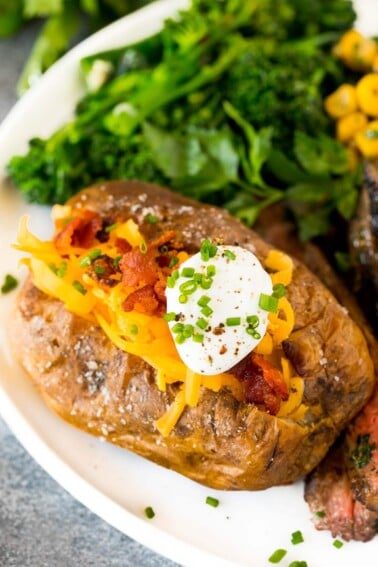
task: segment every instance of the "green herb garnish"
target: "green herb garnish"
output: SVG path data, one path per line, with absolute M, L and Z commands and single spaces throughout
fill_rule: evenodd
M 159 220 L 157 216 L 150 214 L 146 217 L 148 223 L 152 224 L 156 224 L 158 221 Z
M 287 550 L 283 549 L 280 548 L 280 549 L 275 550 L 272 554 L 268 559 L 269 562 L 272 563 L 276 564 L 280 562 L 286 555 L 287 554 Z
M 260 294 L 259 303 L 259 307 L 264 310 L 273 313 L 277 313 L 278 309 L 278 298 L 274 296 L 262 293 Z
M 227 250 L 224 251 L 223 255 L 229 259 L 231 260 L 235 260 L 236 258 L 236 254 L 231 251 L 227 249 Z
M 1 287 L 1 292 L 2 294 L 6 294 L 10 292 L 17 287 L 18 283 L 18 281 L 15 277 L 10 274 L 6 274 L 4 280 L 4 281 Z
M 149 506 L 145 508 L 144 512 L 146 516 L 148 519 L 152 519 L 155 515 L 155 513 L 152 507 L 150 506 Z
M 370 434 L 359 434 L 357 438 L 357 442 L 356 447 L 351 454 L 352 463 L 353 462 L 357 468 L 363 468 L 368 465 L 371 460 L 373 452 L 376 448 L 376 444 L 374 442 L 370 443 Z
M 230 318 L 226 318 L 226 326 L 239 326 L 241 322 L 241 318 L 239 317 L 228 317 Z
M 206 504 L 207 504 L 213 507 L 218 507 L 219 505 L 219 500 L 216 498 L 209 496 L 207 496 L 206 499 Z
M 103 252 L 99 249 L 93 249 L 81 259 L 79 263 L 82 268 L 89 267 L 93 261 L 94 260 L 98 258 L 102 253 Z
M 82 284 L 82 283 L 77 280 L 74 280 L 72 283 L 72 285 L 77 291 L 83 295 L 84 295 L 88 292 L 87 291 L 83 285 Z
M 337 539 L 333 541 L 333 546 L 338 549 L 341 549 L 339 548 L 343 547 L 344 543 L 340 540 Z
M 291 535 L 291 543 L 295 545 L 299 544 L 304 542 L 303 536 L 301 531 L 298 530 L 298 531 L 293 532 Z

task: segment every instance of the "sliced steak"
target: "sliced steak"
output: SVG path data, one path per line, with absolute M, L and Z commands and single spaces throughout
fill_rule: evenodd
M 347 541 L 354 539 L 360 541 L 370 541 L 378 532 L 378 513 L 370 510 L 357 500 L 351 488 L 347 470 L 345 447 L 341 441 L 332 449 L 321 463 L 307 478 L 305 486 L 305 499 L 308 504 L 313 515 L 313 521 L 316 528 L 320 530 L 329 530 L 334 537 L 341 537 Z

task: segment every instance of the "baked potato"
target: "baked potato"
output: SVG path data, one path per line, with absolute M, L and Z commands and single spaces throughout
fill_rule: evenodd
M 139 356 L 125 351 L 114 343 L 96 320 L 70 312 L 61 300 L 50 296 L 35 286 L 35 274 L 28 278 L 18 296 L 9 331 L 15 355 L 46 402 L 59 416 L 78 428 L 138 454 L 207 486 L 218 489 L 255 490 L 291 483 L 311 471 L 321 460 L 340 432 L 368 400 L 374 385 L 373 365 L 363 333 L 323 284 L 299 261 L 293 260 L 292 280 L 285 290 L 295 316 L 294 328 L 278 348 L 304 384 L 300 410 L 286 415 L 271 411 L 262 404 L 248 401 L 226 384 L 218 391 L 202 386 L 198 402 L 185 408 L 168 434 L 163 436 L 155 424 L 175 402 L 180 385 L 174 381 L 159 389 L 156 369 Z M 84 210 L 98 213 L 102 223 L 96 226 L 95 241 L 102 242 L 107 229 L 132 218 L 146 241 L 157 241 L 165 234 L 171 234 L 177 250 L 184 249 L 189 255 L 198 252 L 204 239 L 242 247 L 253 252 L 263 265 L 272 247 L 225 211 L 195 202 L 161 187 L 134 181 L 114 181 L 98 184 L 80 192 L 67 203 L 72 216 Z

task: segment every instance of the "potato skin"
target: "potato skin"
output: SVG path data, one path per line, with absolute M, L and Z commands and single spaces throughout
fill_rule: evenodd
M 64 419 L 77 427 L 136 453 L 212 488 L 256 490 L 293 482 L 313 469 L 320 461 L 339 433 L 370 397 L 374 382 L 373 366 L 365 340 L 360 330 L 331 294 L 305 266 L 295 260 L 294 280 L 288 289 L 288 297 L 295 312 L 296 322 L 294 331 L 284 346 L 285 353 L 305 382 L 304 401 L 309 407 L 301 422 L 271 416 L 250 404 L 238 401 L 226 390 L 216 393 L 203 389 L 199 404 L 194 408 L 186 408 L 174 430 L 164 439 L 153 424 L 166 410 L 175 397 L 176 385 L 169 386 L 166 392 L 160 392 L 155 385 L 153 368 L 139 358 L 121 351 L 110 342 L 99 327 L 66 311 L 62 303 L 36 290 L 29 277 L 19 295 L 15 313 L 10 325 L 10 335 L 16 357 L 49 406 Z M 204 238 L 221 239 L 227 244 L 238 244 L 252 251 L 263 261 L 271 247 L 245 226 L 222 210 L 194 202 L 160 187 L 135 181 L 114 181 L 96 185 L 83 191 L 68 202 L 75 208 L 89 208 L 114 221 L 132 217 L 148 240 L 170 229 L 176 230 L 178 240 L 183 239 L 188 252 L 196 252 Z M 148 223 L 147 217 L 150 213 L 160 218 L 157 224 Z

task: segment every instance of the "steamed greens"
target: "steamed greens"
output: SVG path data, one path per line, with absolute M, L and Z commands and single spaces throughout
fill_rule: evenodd
M 286 201 L 297 219 L 301 237 L 305 240 L 326 232 L 335 213 L 349 219 L 354 212 L 361 171 L 350 174 L 346 150 L 332 137 L 333 126 L 323 109 L 324 97 L 347 79 L 346 72 L 331 55 L 331 45 L 355 20 L 350 0 L 318 0 L 305 5 L 299 0 L 193 0 L 190 7 L 166 23 L 160 33 L 135 45 L 86 57 L 80 65 L 88 86 L 88 93 L 78 104 L 75 118 L 47 140 L 32 139 L 26 156 L 15 156 L 8 165 L 9 174 L 28 200 L 41 203 L 63 202 L 83 187 L 100 180 L 136 178 L 166 185 L 193 198 L 225 207 L 248 224 L 252 224 L 262 209 L 275 202 Z

